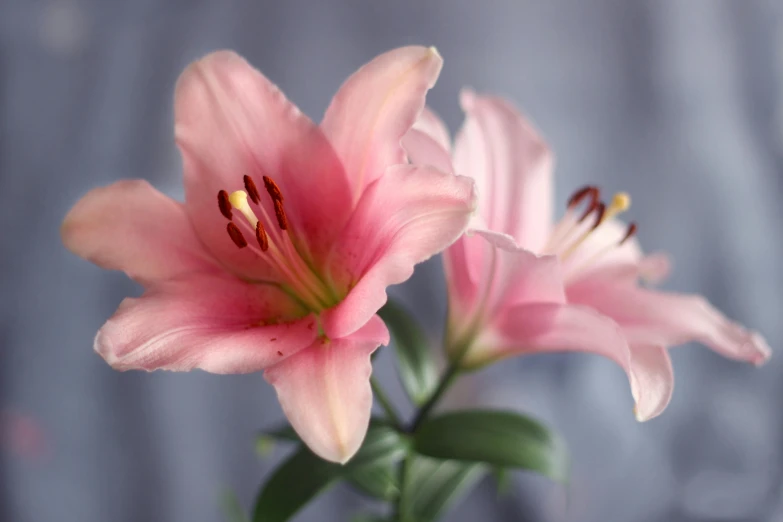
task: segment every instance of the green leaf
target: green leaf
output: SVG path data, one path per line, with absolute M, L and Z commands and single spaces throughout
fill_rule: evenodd
M 359 452 L 346 466 L 345 478 L 359 490 L 373 497 L 388 501 L 396 498 L 399 494 L 399 488 L 394 465 L 404 457 L 410 445 L 409 441 L 388 425 L 377 423 L 372 425 L 363 445 Z
M 394 501 L 399 495 L 399 486 L 397 478 L 395 474 L 395 462 L 390 460 L 385 460 L 376 464 L 365 465 L 350 471 L 346 477 L 347 481 L 358 490 L 371 497 L 386 501 Z
M 410 457 L 406 465 L 406 480 L 403 492 L 401 510 L 401 520 L 408 522 L 429 522 L 437 520 L 471 487 L 478 481 L 485 472 L 485 468 L 478 464 L 447 460 L 438 460 L 420 456 Z
M 509 491 L 511 484 L 511 477 L 510 472 L 507 468 L 501 467 L 496 467 L 492 469 L 492 473 L 496 483 L 496 489 L 498 497 L 505 496 Z
M 403 385 L 414 404 L 420 406 L 425 403 L 432 393 L 437 385 L 437 369 L 426 336 L 414 318 L 401 306 L 389 300 L 378 312 L 388 327 L 394 342 L 400 376 Z
M 288 424 L 284 424 L 275 428 L 260 431 L 257 440 L 257 445 L 263 442 L 301 442 L 301 440 L 292 426 Z M 374 417 L 370 419 L 370 430 L 374 430 L 380 428 L 389 428 L 393 429 L 389 423 L 385 419 Z M 389 436 L 385 430 L 377 433 L 383 434 L 387 441 Z M 371 438 L 364 441 L 375 439 Z
M 414 449 L 419 453 L 435 458 L 487 463 L 491 465 L 536 471 L 562 483 L 567 478 L 567 455 L 564 446 L 555 435 L 544 426 L 531 418 L 513 412 L 473 410 L 449 413 L 429 419 L 422 423 L 413 438 Z
M 343 467 L 338 464 L 327 462 L 314 455 L 306 447 L 302 447 L 279 467 L 265 484 L 256 501 L 253 518 L 253 522 L 283 522 L 289 520 L 303 507 L 340 477 L 343 472 Z
M 398 461 L 405 455 L 410 445 L 410 441 L 405 437 L 386 424 L 380 423 L 372 423 L 369 429 L 361 448 L 357 453 L 344 467 L 348 470 L 352 470 L 359 469 L 366 465 L 372 465 L 386 460 L 391 461 Z
M 324 461 L 316 456 L 303 446 L 287 460 L 280 465 L 263 487 L 259 493 L 254 511 L 254 522 L 283 522 L 288 520 L 316 496 L 338 480 L 349 479 L 354 483 L 361 482 L 365 489 L 381 489 L 375 470 L 383 466 L 391 467 L 406 454 L 410 442 L 388 426 L 377 422 L 370 426 L 364 442 L 357 454 L 345 466 Z

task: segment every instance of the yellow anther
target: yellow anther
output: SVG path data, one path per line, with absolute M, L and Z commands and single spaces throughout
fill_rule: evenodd
M 229 200 L 233 208 L 237 210 L 243 214 L 251 226 L 255 228 L 258 221 L 258 219 L 248 203 L 248 195 L 244 190 L 239 190 L 234 192 L 229 196 Z

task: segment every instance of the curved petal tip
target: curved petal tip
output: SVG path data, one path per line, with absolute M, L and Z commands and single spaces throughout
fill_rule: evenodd
M 764 338 L 760 333 L 754 331 L 750 333 L 747 343 L 751 346 L 749 352 L 755 352 L 756 355 L 751 357 L 750 362 L 757 366 L 761 366 L 768 361 L 772 354 L 772 350 Z
M 631 363 L 629 377 L 632 393 L 635 403 L 633 411 L 637 421 L 644 422 L 658 416 L 666 409 L 672 398 L 674 387 L 674 377 L 672 365 L 668 350 L 665 346 L 653 345 L 631 345 Z

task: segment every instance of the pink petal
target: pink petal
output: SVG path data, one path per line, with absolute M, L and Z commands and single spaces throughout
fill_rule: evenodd
M 471 318 L 477 313 L 482 293 L 482 275 L 488 272 L 491 261 L 491 257 L 494 247 L 486 241 L 483 237 L 465 234 L 443 252 L 443 260 L 445 277 L 448 290 L 449 329 L 455 331 L 466 325 L 465 320 Z
M 411 130 L 407 132 L 403 138 L 402 143 L 410 163 L 417 165 L 428 165 L 447 173 L 453 172 L 450 137 L 447 128 L 435 113 L 425 107 Z
M 453 173 L 453 169 L 450 153 L 429 135 L 415 128 L 409 131 L 404 137 L 402 141 L 402 145 L 406 152 L 410 163 L 417 165 L 428 165 L 444 172 Z
M 729 358 L 761 364 L 769 358 L 771 351 L 766 342 L 758 333 L 746 330 L 741 326 L 731 321 L 713 307 L 701 296 L 659 292 L 629 285 L 608 283 L 604 281 L 588 279 L 568 288 L 567 293 L 570 301 L 590 306 L 616 320 L 633 342 L 647 343 L 670 346 L 696 341 L 708 346 L 717 352 Z
M 364 189 L 385 173 L 387 167 L 405 162 L 405 156 L 399 141 L 413 125 L 424 106 L 426 92 L 434 85 L 442 66 L 442 59 L 434 48 L 412 46 L 392 50 L 377 57 L 354 73 L 339 89 L 325 115 L 322 127 L 341 159 L 353 186 L 354 201 L 358 200 Z
M 448 129 L 441 119 L 432 110 L 425 106 L 418 118 L 414 124 L 413 128 L 428 135 L 446 151 L 451 154 L 451 138 Z
M 553 158 L 547 145 L 532 126 L 517 110 L 501 99 L 477 96 L 466 90 L 462 95 L 461 102 L 466 114 L 466 120 L 456 139 L 454 159 L 454 168 L 458 174 L 473 177 L 476 181 L 480 198 L 479 213 L 488 228 L 496 232 L 503 232 L 513 237 L 520 246 L 533 251 L 540 251 L 548 239 L 552 221 L 552 205 L 553 195 L 552 180 Z
M 493 292 L 500 309 L 522 304 L 539 303 L 565 303 L 565 290 L 559 261 L 556 256 L 538 256 L 524 249 L 510 249 L 495 247 L 497 263 Z M 486 239 L 490 233 L 477 233 Z
M 195 275 L 155 284 L 141 298 L 124 300 L 115 314 L 99 331 L 95 340 L 95 350 L 114 368 L 120 370 L 141 369 L 149 371 L 158 369 L 187 371 L 198 368 L 214 373 L 246 373 L 260 370 L 287 358 L 310 345 L 316 337 L 315 317 L 309 316 L 298 319 L 303 313 L 282 291 L 271 285 L 253 285 L 232 277 Z M 279 324 L 260 325 L 277 318 L 287 321 Z
M 467 355 L 464 364 L 469 367 L 480 366 L 501 358 L 517 355 L 571 351 L 592 353 L 606 357 L 619 365 L 627 374 L 636 406 L 637 416 L 643 421 L 659 413 L 668 403 L 673 382 L 669 365 L 669 377 L 665 376 L 668 354 L 665 361 L 660 358 L 665 354 L 655 353 L 656 347 L 641 346 L 631 349 L 623 332 L 616 322 L 590 308 L 582 306 L 546 303 L 521 305 L 510 309 L 489 329 L 478 339 Z
M 632 237 L 620 244 L 627 234 L 629 225 L 617 219 L 612 219 L 605 222 L 595 229 L 591 231 L 579 245 L 563 262 L 563 268 L 567 279 L 572 282 L 585 278 L 614 278 L 621 274 L 628 276 L 630 281 L 637 280 L 645 270 L 652 270 L 652 275 L 665 275 L 665 268 L 653 266 L 641 267 L 644 256 L 636 238 Z M 574 240 L 593 226 L 594 221 L 589 218 L 579 225 L 576 232 L 570 235 Z M 657 263 L 661 260 L 654 260 L 653 263 Z
M 444 173 L 431 168 L 400 165 L 389 169 L 366 190 L 334 251 L 331 264 L 334 279 L 345 283 L 351 289 L 346 298 L 334 308 L 325 312 L 323 327 L 329 337 L 342 337 L 358 330 L 386 301 L 386 287 L 407 280 L 413 273 L 414 265 L 426 260 L 454 242 L 464 230 L 475 202 L 474 185 L 471 179 Z
M 448 280 L 450 295 L 459 300 L 449 303 L 450 319 L 455 319 L 467 327 L 473 314 L 481 313 L 490 318 L 502 313 L 508 308 L 516 305 L 535 303 L 565 303 L 565 291 L 559 262 L 556 256 L 538 256 L 518 246 L 512 237 L 505 234 L 479 230 L 471 236 L 466 235 L 460 241 L 468 256 L 467 261 L 471 266 L 470 270 L 478 270 L 481 275 L 476 285 L 466 285 L 468 278 L 463 275 L 456 281 Z M 470 309 L 469 313 L 465 315 L 459 314 Z M 449 250 L 461 247 L 455 244 Z M 457 317 L 451 314 L 452 310 L 456 313 Z M 463 284 L 463 288 L 456 287 Z
M 221 188 L 230 192 L 243 188 L 243 175 L 251 175 L 259 189 L 263 191 L 262 176 L 267 175 L 276 181 L 285 197 L 285 208 L 295 236 L 311 254 L 325 253 L 343 227 L 351 210 L 350 188 L 338 158 L 320 129 L 290 103 L 278 89 L 243 59 L 232 52 L 222 51 L 211 54 L 189 66 L 182 74 L 177 84 L 175 100 L 176 139 L 183 156 L 187 208 L 198 234 L 213 254 L 235 272 L 257 279 L 269 278 L 269 268 L 248 249 L 237 250 L 226 232 L 226 219 L 219 213 L 216 196 Z M 269 219 L 265 224 L 268 229 L 277 227 L 270 197 L 262 191 L 261 199 Z
M 614 361 L 629 373 L 631 359 L 630 348 L 619 326 L 612 320 L 587 307 L 552 303 L 534 303 L 521 305 L 511 308 L 498 318 L 492 329 L 487 332 L 492 338 L 479 343 L 476 349 L 472 349 L 466 362 L 473 364 L 480 364 L 496 358 L 529 353 L 570 351 L 589 352 L 604 356 Z
M 671 399 L 674 387 L 674 376 L 670 357 L 666 348 L 662 346 L 638 344 L 631 344 L 631 364 L 633 373 L 638 385 L 638 396 L 636 397 L 635 414 L 638 421 L 647 421 L 661 414 L 668 405 Z
M 669 275 L 671 271 L 671 260 L 667 254 L 660 252 L 656 252 L 651 254 L 644 256 L 639 263 L 639 274 L 642 279 L 652 284 L 658 284 L 664 281 Z
M 368 428 L 373 398 L 369 380 L 372 370 L 370 356 L 380 344 L 388 344 L 389 338 L 388 330 L 378 316 L 373 316 L 365 326 L 349 337 L 327 341 L 317 340 L 307 349 L 267 370 L 264 374 L 267 381 L 275 387 L 282 407 L 289 421 L 299 435 L 314 453 L 329 461 L 345 463 L 354 455 L 361 445 Z
M 166 279 L 192 271 L 216 269 L 215 263 L 198 240 L 185 213 L 183 205 L 167 197 L 142 180 L 127 180 L 90 191 L 72 208 L 65 218 L 61 228 L 62 241 L 69 250 L 79 256 L 107 269 L 124 271 L 132 278 L 144 284 Z

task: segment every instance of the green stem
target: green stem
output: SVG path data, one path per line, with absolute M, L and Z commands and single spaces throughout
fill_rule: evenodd
M 453 383 L 455 379 L 458 375 L 460 370 L 459 362 L 455 362 L 450 363 L 446 371 L 440 381 L 436 389 L 425 404 L 421 408 L 417 413 L 411 425 L 410 431 L 414 432 L 427 417 L 431 411 L 437 404 L 443 395 Z
M 455 357 L 449 364 L 441 378 L 435 390 L 424 405 L 417 412 L 407 432 L 414 433 L 427 418 L 433 409 L 461 372 L 461 362 L 468 351 L 473 341 L 473 336 L 467 336 L 456 343 L 457 348 Z M 393 518 L 394 522 L 407 522 L 407 511 L 404 502 L 407 469 L 412 456 L 409 452 L 406 457 L 398 466 L 399 495 L 394 505 Z M 448 335 L 445 342 L 450 343 Z
M 410 451 L 398 465 L 397 470 L 398 474 L 399 494 L 393 506 L 393 515 L 391 520 L 395 522 L 408 522 L 408 508 L 404 503 L 404 490 L 408 467 L 411 456 Z
M 450 342 L 448 334 L 444 341 L 446 344 L 446 353 L 457 353 L 449 364 L 436 389 L 427 401 L 417 413 L 411 425 L 410 432 L 415 432 L 421 424 L 427 417 L 440 400 L 444 394 L 453 383 L 456 377 L 460 374 L 462 361 L 472 345 L 474 337 L 469 335 L 457 341 L 454 345 L 457 349 L 452 351 L 447 348 Z
M 391 402 L 375 378 L 376 377 L 371 377 L 370 381 L 375 397 L 385 412 L 388 418 L 397 429 L 401 431 L 403 430 L 403 423 Z

